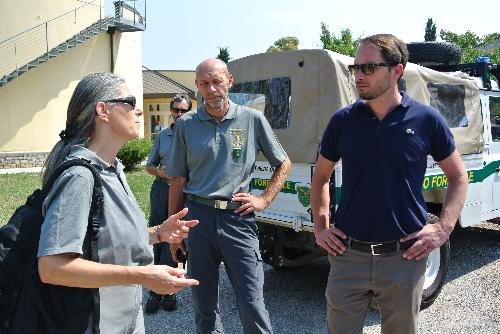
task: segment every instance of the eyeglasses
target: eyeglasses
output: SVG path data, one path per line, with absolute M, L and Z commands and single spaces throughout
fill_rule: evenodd
M 392 62 L 390 63 L 383 63 L 373 64 L 375 63 L 360 64 L 348 65 L 348 68 L 351 74 L 353 75 L 358 71 L 360 70 L 364 75 L 372 75 L 374 72 L 376 67 L 380 66 L 389 67 L 399 64 L 398 62 Z
M 177 113 L 181 112 L 179 113 L 186 113 L 190 110 L 187 109 L 173 108 L 169 109 L 171 110 L 171 112 Z
M 136 98 L 133 96 L 129 96 L 122 98 L 118 98 L 106 100 L 103 102 L 112 103 L 124 103 L 129 105 L 133 108 L 135 108 L 136 104 Z

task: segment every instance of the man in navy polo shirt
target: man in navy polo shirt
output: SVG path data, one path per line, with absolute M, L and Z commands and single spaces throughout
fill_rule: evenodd
M 316 242 L 328 252 L 331 267 L 326 291 L 328 328 L 330 333 L 362 333 L 364 322 L 371 300 L 375 299 L 380 308 L 383 333 L 415 333 L 417 315 L 421 300 L 427 255 L 445 243 L 454 227 L 464 203 L 467 186 L 467 175 L 459 154 L 456 150 L 453 137 L 444 119 L 434 108 L 416 102 L 404 92 L 399 92 L 397 84 L 403 73 L 408 57 L 406 45 L 394 35 L 381 34 L 365 38 L 360 42 L 354 62 L 349 68 L 354 77 L 360 99 L 353 104 L 334 113 L 323 136 L 320 153 L 312 180 L 311 198 Z M 421 189 L 425 173 L 428 153 L 438 163 L 448 179 L 447 195 L 438 223 L 425 225 L 428 216 Z M 329 180 L 335 164 L 342 157 L 342 194 L 333 227 L 329 222 Z

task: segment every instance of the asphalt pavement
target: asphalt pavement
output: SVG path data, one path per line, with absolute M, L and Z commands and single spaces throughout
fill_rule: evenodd
M 419 320 L 419 334 L 469 334 L 473 333 L 500 334 L 500 225 L 495 223 L 483 223 L 472 228 L 458 229 L 451 235 L 451 253 L 450 266 L 445 286 L 436 300 L 431 306 L 420 313 Z M 265 264 L 265 285 L 264 296 L 275 334 L 281 333 L 285 334 L 326 333 L 325 319 L 326 305 L 324 294 L 329 268 L 328 261 L 324 257 L 300 268 L 277 270 Z M 186 334 L 195 333 L 191 304 L 191 294 L 188 288 L 179 294 L 179 308 L 173 312 L 160 311 L 156 314 L 145 316 L 146 333 L 155 333 Z M 243 333 L 240 323 L 234 293 L 222 265 L 220 275 L 220 308 L 225 334 L 233 334 Z M 364 334 L 380 333 L 380 323 L 379 314 L 374 310 L 370 310 L 365 323 Z

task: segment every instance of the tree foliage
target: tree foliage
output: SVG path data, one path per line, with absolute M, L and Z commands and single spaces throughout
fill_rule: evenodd
M 469 30 L 462 34 L 458 34 L 447 30 L 441 29 L 440 34 L 441 39 L 447 42 L 454 43 L 460 46 L 462 50 L 462 54 L 461 63 L 468 63 L 475 62 L 477 57 L 486 55 L 490 56 L 492 63 L 500 63 L 500 48 L 487 48 L 487 45 L 499 39 L 500 35 L 499 33 L 494 33 L 488 34 L 482 37 L 479 36 Z
M 298 50 L 299 40 L 297 37 L 289 36 L 287 37 L 283 37 L 274 42 L 274 45 L 269 47 L 266 52 L 272 52 L 286 50 Z
M 430 17 L 427 21 L 425 31 L 424 41 L 436 41 L 437 34 L 436 33 L 436 25 Z
M 328 27 L 325 23 L 321 22 L 321 30 L 320 39 L 323 45 L 323 49 L 330 50 L 342 54 L 354 57 L 359 43 L 359 39 L 354 40 L 351 33 L 349 28 L 341 29 L 340 36 L 336 37 L 333 33 L 330 32 Z
M 228 63 L 230 60 L 229 47 L 218 47 L 219 51 L 219 53 L 216 58 L 221 60 L 225 62 L 226 63 Z

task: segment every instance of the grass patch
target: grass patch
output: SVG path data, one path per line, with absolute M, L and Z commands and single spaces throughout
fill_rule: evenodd
M 150 201 L 149 196 L 151 187 L 155 177 L 149 174 L 143 169 L 137 169 L 126 173 L 127 181 L 140 207 L 145 214 L 147 220 L 149 220 L 150 208 Z
M 41 186 L 41 173 L 20 173 L 18 174 L 0 174 L 0 226 L 6 224 L 16 209 L 16 208 L 25 203 L 26 199 L 33 191 Z M 137 170 L 126 173 L 127 180 L 138 203 L 148 219 L 150 210 L 149 196 L 150 190 L 154 177 L 143 170 Z
M 26 199 L 33 191 L 41 186 L 41 173 L 20 173 L 18 174 L 0 174 L 0 226 L 6 224 L 16 209 L 16 208 L 25 203 Z

